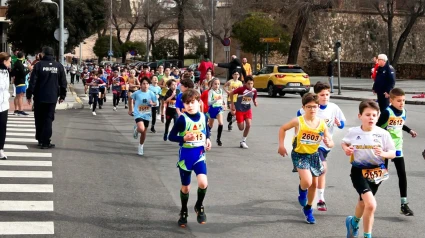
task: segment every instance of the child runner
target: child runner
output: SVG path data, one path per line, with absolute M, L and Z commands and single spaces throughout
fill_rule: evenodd
M 125 106 L 125 109 L 128 109 L 128 79 L 129 77 L 127 68 L 124 68 L 122 74 L 121 72 L 121 77 L 124 81 L 124 83 L 125 84 L 121 85 L 121 101 L 124 102 Z
M 128 96 L 129 110 L 128 114 L 132 116 L 134 116 L 133 109 L 134 105 L 132 100 L 131 95 L 135 92 L 140 88 L 140 83 L 138 79 L 135 75 L 136 75 L 136 71 L 134 70 L 130 70 L 130 75 L 128 78 L 128 82 L 127 80 L 129 87 Z
M 166 116 L 165 129 L 163 139 L 165 141 L 167 141 L 170 123 L 172 119 L 174 124 L 175 124 L 178 117 L 178 115 L 176 109 L 176 97 L 179 93 L 180 95 L 180 90 L 176 89 L 176 81 L 175 79 L 171 79 L 167 81 L 167 86 L 169 89 L 164 98 L 164 105 L 166 105 Z
M 249 148 L 246 143 L 246 140 L 251 126 L 252 120 L 252 116 L 251 102 L 252 100 L 255 106 L 259 105 L 256 100 L 257 96 L 257 89 L 253 88 L 254 80 L 251 75 L 245 78 L 245 85 L 234 90 L 230 92 L 228 97 L 232 99 L 234 95 L 238 96 L 236 102 L 230 100 L 231 106 L 231 110 L 236 111 L 235 114 L 237 122 L 238 127 L 240 131 L 244 131 L 242 140 L 240 143 L 240 148 L 248 149 Z
M 208 95 L 208 103 L 209 107 L 207 115 L 208 115 L 209 119 L 208 125 L 210 131 L 212 128 L 214 123 L 214 119 L 217 119 L 219 124 L 218 127 L 217 142 L 218 146 L 222 146 L 221 137 L 221 136 L 223 129 L 223 108 L 225 105 L 223 93 L 223 91 L 220 87 L 220 80 L 217 78 L 213 78 L 212 81 L 212 86 L 209 90 Z
M 153 74 L 151 82 L 152 83 L 149 88 L 150 91 L 154 92 L 154 93 L 157 97 L 159 99 L 161 91 L 161 89 L 158 85 L 158 78 L 155 74 L 154 76 Z M 152 120 L 151 131 L 152 133 L 156 133 L 155 127 L 156 121 L 156 117 L 159 112 L 159 106 L 158 104 L 152 107 Z
M 184 76 L 182 80 L 180 82 L 180 94 L 177 95 L 176 100 L 176 109 L 179 116 L 182 115 L 182 114 L 184 110 L 184 104 L 182 100 L 182 96 L 184 92 L 188 89 L 193 89 L 195 86 L 193 81 L 189 78 Z
M 98 102 L 99 104 L 99 109 L 102 109 L 103 103 L 105 99 L 106 101 L 106 96 L 105 94 L 107 82 L 108 82 L 107 77 L 103 69 L 102 68 L 99 72 L 99 78 L 103 81 L 103 85 L 99 87 L 99 98 Z
M 405 165 L 403 151 L 403 131 L 408 132 L 414 139 L 418 134 L 405 125 L 406 115 L 406 110 L 404 109 L 405 99 L 405 92 L 399 88 L 395 88 L 390 91 L 390 106 L 385 110 L 381 114 L 377 123 L 377 126 L 381 127 L 387 130 L 390 134 L 395 144 L 396 152 L 396 157 L 391 161 L 394 162 L 399 180 L 399 188 L 401 200 L 401 214 L 408 216 L 412 216 L 414 215 L 413 211 L 409 208 L 407 198 L 407 178 L 405 169 Z M 388 160 L 386 160 L 385 163 L 386 168 L 388 168 Z
M 336 124 L 337 128 L 343 129 L 345 124 L 346 119 L 342 111 L 336 104 L 329 102 L 331 88 L 327 83 L 323 83 L 319 81 L 315 84 L 314 89 L 314 93 L 318 96 L 319 108 L 317 113 L 317 117 L 324 120 L 328 128 L 330 136 L 332 136 Z M 319 155 L 324 167 L 323 173 L 319 176 L 317 189 L 318 195 L 318 200 L 317 207 L 319 211 L 327 211 L 327 209 L 324 197 L 324 193 L 326 178 L 325 176 L 327 172 L 327 157 L 330 150 L 325 144 L 321 141 L 319 148 Z M 305 114 L 305 110 L 301 108 L 298 112 L 296 116 L 300 116 Z M 295 172 L 297 172 L 296 166 L 295 168 Z
M 121 86 L 125 84 L 124 80 L 117 74 L 120 73 L 116 69 L 113 73 L 113 75 L 110 80 L 110 84 L 112 85 L 113 101 L 113 110 L 115 111 L 117 110 L 116 106 L 118 105 L 120 97 L 121 91 Z
M 358 232 L 360 219 L 364 216 L 363 225 L 365 238 L 371 238 L 372 228 L 374 220 L 374 214 L 377 204 L 375 197 L 374 197 L 382 181 L 388 179 L 388 173 L 385 164 L 385 159 L 393 159 L 396 155 L 395 146 L 390 134 L 383 129 L 375 125 L 378 119 L 379 111 L 379 107 L 377 103 L 371 100 L 365 100 L 360 103 L 358 116 L 361 121 L 362 125 L 357 127 L 350 128 L 347 135 L 342 139 L 342 147 L 346 155 L 350 157 L 350 161 L 352 166 L 350 174 L 353 186 L 359 194 L 359 199 L 357 203 L 354 216 L 349 216 L 346 218 L 347 238 L 352 237 L 358 237 Z
M 89 74 L 88 69 L 86 66 L 81 74 L 82 81 L 84 86 L 84 90 L 85 96 L 87 96 L 87 92 L 88 88 L 87 84 L 86 84 L 88 79 L 90 78 L 90 72 Z
M 206 74 L 205 78 L 202 82 L 200 88 L 200 92 L 202 97 L 202 94 L 204 91 L 209 89 L 210 88 L 209 85 L 210 80 L 211 82 L 212 77 L 212 73 L 211 71 L 207 71 Z
M 98 77 L 98 71 L 92 71 L 92 77 L 91 77 L 86 81 L 86 85 L 89 86 L 89 102 L 90 108 L 92 109 L 92 113 L 95 117 L 96 115 L 96 110 L 97 104 L 99 100 L 99 86 L 104 85 L 105 85 L 104 81 Z
M 153 92 L 149 90 L 150 79 L 144 76 L 141 80 L 141 88 L 137 91 L 131 96 L 134 101 L 134 116 L 136 123 L 134 127 L 133 136 L 136 140 L 140 132 L 140 140 L 138 150 L 138 155 L 143 155 L 144 153 L 143 147 L 145 142 L 147 129 L 149 126 L 149 122 L 151 119 L 151 114 L 152 112 L 151 107 L 157 104 L 157 97 Z
M 200 95 L 195 89 L 189 89 L 183 94 L 182 99 L 184 103 L 185 111 L 178 119 L 171 131 L 169 137 L 169 141 L 178 142 L 180 146 L 179 157 L 179 161 L 177 165 L 179 169 L 182 187 L 181 185 L 180 195 L 182 207 L 180 213 L 180 217 L 177 224 L 182 227 L 186 227 L 187 223 L 188 212 L 187 203 L 188 205 L 191 176 L 192 171 L 194 171 L 197 177 L 198 185 L 198 190 L 197 192 L 198 198 L 194 209 L 197 214 L 197 222 L 204 225 L 208 219 L 205 213 L 203 203 L 207 190 L 208 183 L 207 178 L 207 172 L 205 150 L 208 151 L 211 149 L 211 142 L 209 138 L 209 131 L 207 128 L 207 120 L 205 115 L 199 112 L 199 103 Z
M 164 123 L 164 114 L 165 108 L 164 103 L 165 99 L 165 95 L 168 91 L 167 84 L 166 84 L 169 79 L 170 73 L 170 68 L 166 68 L 163 75 L 162 76 L 159 82 L 159 86 L 160 86 L 162 90 L 161 93 L 161 100 L 160 98 L 161 104 L 160 108 L 161 112 L 161 122 Z
M 232 74 L 232 79 L 227 82 L 224 86 L 224 89 L 228 95 L 234 90 L 243 86 L 242 82 L 239 79 L 239 71 L 235 70 L 234 70 Z M 230 110 L 227 116 L 228 126 L 228 130 L 231 131 L 232 129 L 233 118 L 235 114 L 235 111 Z M 230 108 L 232 98 L 229 95 L 227 99 L 228 101 L 228 107 Z M 237 95 L 234 95 L 233 98 L 233 103 L 237 102 Z
M 334 144 L 330 135 L 328 129 L 324 120 L 317 117 L 317 109 L 319 108 L 317 96 L 311 93 L 306 93 L 302 99 L 302 103 L 305 114 L 292 119 L 292 120 L 282 126 L 279 131 L 279 146 L 278 153 L 283 156 L 288 155 L 286 148 L 284 146 L 286 131 L 295 128 L 295 136 L 293 142 L 293 148 L 291 155 L 293 164 L 297 167 L 300 179 L 298 201 L 303 208 L 302 210 L 305 216 L 307 224 L 315 224 L 315 219 L 313 215 L 313 210 L 312 205 L 314 201 L 316 193 L 316 189 L 318 178 L 323 172 L 324 168 L 318 152 L 319 145 L 322 140 L 328 148 L 332 148 Z
M 206 89 L 206 90 L 203 91 L 201 95 L 201 99 L 203 106 L 203 113 L 204 111 L 207 117 L 208 117 L 207 113 L 209 108 L 208 102 L 208 98 L 209 90 L 212 86 L 212 82 L 214 81 L 210 80 L 207 82 L 208 86 Z M 205 80 L 202 82 L 206 82 Z

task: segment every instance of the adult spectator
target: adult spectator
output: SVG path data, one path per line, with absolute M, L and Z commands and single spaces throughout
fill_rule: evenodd
M 6 160 L 7 158 L 4 152 L 4 148 L 6 135 L 7 122 L 8 118 L 9 102 L 10 95 L 9 90 L 9 72 L 8 68 L 10 68 L 11 64 L 11 58 L 9 54 L 5 52 L 1 52 L 0 55 L 0 160 Z
M 204 57 L 203 61 L 202 59 L 198 67 L 198 71 L 200 72 L 200 78 L 199 76 L 200 82 L 201 85 L 202 83 L 202 81 L 206 78 L 206 74 L 208 70 L 209 69 L 214 70 L 214 65 L 207 56 L 204 56 Z
M 53 54 L 55 53 L 51 47 L 44 47 L 42 51 L 43 57 L 40 62 L 35 65 L 31 75 L 28 89 L 26 93 L 28 104 L 31 104 L 32 97 L 34 96 L 34 114 L 36 130 L 36 134 L 35 136 L 41 149 L 55 148 L 55 145 L 51 143 L 52 129 L 52 124 L 54 120 L 54 115 L 57 102 L 62 103 L 66 96 L 67 86 L 66 76 L 64 66 L 58 62 L 54 61 Z
M 333 93 L 333 78 L 334 80 L 333 75 L 334 71 L 333 64 L 334 63 L 332 59 L 333 58 L 329 58 L 327 73 L 329 84 L 331 88 L 331 93 Z
M 252 69 L 250 64 L 248 63 L 247 62 L 247 58 L 243 58 L 242 61 L 243 67 L 245 70 L 247 76 L 252 76 Z
M 27 86 L 26 81 L 27 76 L 30 72 L 32 66 L 27 64 L 26 60 L 25 62 L 25 57 L 23 52 L 19 52 L 18 54 L 17 52 L 17 59 L 12 68 L 11 73 L 13 83 L 15 86 L 15 93 L 16 97 L 14 100 L 14 108 L 15 106 L 14 114 L 17 115 L 23 115 L 25 116 L 30 115 L 23 111 L 23 100 L 26 90 Z
M 371 71 L 371 78 L 375 81 L 376 76 L 377 72 L 377 70 L 379 67 L 378 61 L 378 57 L 373 57 L 373 60 L 374 66 Z
M 75 64 L 73 63 L 71 63 L 70 70 L 71 80 L 71 84 L 74 84 L 74 80 L 77 72 L 77 68 Z
M 381 112 L 385 110 L 389 105 L 389 92 L 394 88 L 395 84 L 395 71 L 393 67 L 389 64 L 387 56 L 384 54 L 380 54 L 378 57 L 378 64 L 379 66 L 377 70 L 375 81 L 373 85 L 373 92 L 376 93 L 380 110 Z
M 214 64 L 214 66 L 215 66 L 228 69 L 228 75 L 226 80 L 228 81 L 229 80 L 232 78 L 232 71 L 233 73 L 236 69 L 239 73 L 239 74 L 243 75 L 244 78 L 246 78 L 246 74 L 245 70 L 242 65 L 242 64 L 236 55 L 232 55 L 231 58 L 232 59 L 231 62 L 227 63 L 222 63 Z

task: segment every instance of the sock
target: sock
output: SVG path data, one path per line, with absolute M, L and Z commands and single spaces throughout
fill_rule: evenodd
M 242 142 L 246 142 L 247 137 L 243 137 L 242 140 Z
M 309 210 L 313 207 L 312 206 L 307 204 L 304 208 L 305 211 Z
M 353 216 L 352 223 L 353 227 L 357 228 L 359 225 L 359 221 L 360 223 L 361 218 L 357 218 L 356 216 Z
M 204 199 L 207 191 L 207 188 L 204 189 L 198 188 L 197 194 L 198 198 L 195 206 L 198 208 L 200 208 L 202 206 L 203 202 Z
M 187 205 L 189 198 L 189 193 L 185 194 L 180 190 L 180 194 L 181 204 L 182 206 L 181 211 L 186 211 L 187 213 L 188 207 L 187 209 Z
M 366 233 L 365 231 L 364 236 L 364 238 L 372 238 L 372 234 L 370 233 Z
M 221 135 L 223 130 L 223 125 L 219 125 L 218 128 L 217 140 L 220 140 L 221 139 Z
M 324 189 L 317 189 L 318 196 L 318 200 L 325 201 L 324 196 Z
M 407 201 L 407 197 L 401 197 L 401 204 L 404 205 L 402 204 L 407 204 L 408 202 Z
M 307 197 L 307 194 L 308 190 L 306 189 L 307 190 L 302 190 L 300 186 L 299 187 L 299 193 L 300 197 L 305 198 Z
M 144 145 L 144 144 L 139 144 L 139 146 L 142 150 Z

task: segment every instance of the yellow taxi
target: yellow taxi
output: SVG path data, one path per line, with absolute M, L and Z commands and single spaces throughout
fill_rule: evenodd
M 300 66 L 296 65 L 267 65 L 254 75 L 254 86 L 258 91 L 262 91 L 267 92 L 270 97 L 274 97 L 278 94 L 283 97 L 286 93 L 292 94 L 296 94 L 297 93 L 301 95 L 301 97 L 306 93 L 310 91 L 310 80 L 308 74 L 306 74 Z

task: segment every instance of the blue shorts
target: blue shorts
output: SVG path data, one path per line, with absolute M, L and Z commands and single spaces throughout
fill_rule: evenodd
M 21 85 L 23 86 L 16 86 L 16 91 L 15 89 L 16 94 L 26 93 L 26 87 L 27 89 L 26 85 Z
M 310 170 L 312 174 L 315 177 L 319 177 L 322 173 L 323 175 L 324 169 L 323 164 L 321 160 L 318 152 L 316 152 L 312 154 L 304 154 L 298 153 L 293 150 L 292 151 L 291 156 L 294 167 L 295 167 L 299 169 L 305 169 Z
M 191 182 L 191 174 L 193 170 L 196 175 L 203 174 L 207 175 L 207 169 L 206 164 L 204 147 L 198 147 L 196 148 L 180 148 L 179 155 L 179 161 L 177 164 L 180 173 L 181 183 L 184 186 L 188 186 Z
M 207 112 L 209 118 L 214 119 L 216 119 L 218 115 L 222 113 L 223 111 L 223 107 L 215 107 L 209 106 L 208 114 Z

